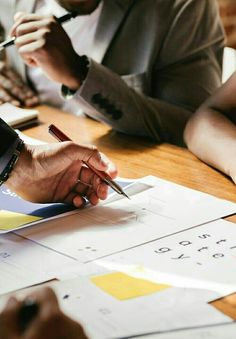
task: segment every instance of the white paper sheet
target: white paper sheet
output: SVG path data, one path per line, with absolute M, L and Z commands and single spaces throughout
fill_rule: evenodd
M 57 283 L 54 288 L 59 298 L 62 309 L 71 317 L 83 324 L 89 337 L 93 339 L 114 338 L 119 338 L 158 331 L 164 331 L 189 327 L 200 326 L 231 322 L 231 319 L 221 313 L 211 306 L 205 303 L 203 295 L 206 297 L 207 293 L 201 293 L 201 291 L 188 289 L 172 288 L 149 295 L 121 301 L 104 292 L 96 286 L 86 277 L 79 277 L 78 279 Z
M 86 262 L 136 246 L 180 231 L 218 218 L 222 216 L 231 214 L 236 211 L 236 204 L 196 191 L 153 177 L 147 177 L 136 183 L 138 188 L 141 184 L 147 188 L 142 192 L 134 195 L 130 201 L 124 198 L 116 197 L 119 199 L 96 207 L 88 208 L 79 212 L 78 214 L 69 216 L 60 220 L 50 221 L 40 226 L 19 231 L 20 234 L 47 247 L 66 254 L 79 260 L 79 262 Z M 147 189 L 148 185 L 155 185 L 155 187 Z
M 66 314 L 82 324 L 91 339 L 119 338 L 136 335 L 177 330 L 202 326 L 226 323 L 230 323 L 231 319 L 224 315 L 205 302 L 212 296 L 212 292 L 205 290 L 168 287 L 159 291 L 135 296 L 131 298 L 127 297 L 121 300 L 110 293 L 109 290 L 104 290 L 95 283 L 93 279 L 108 274 L 116 273 L 94 263 L 90 263 L 79 267 L 77 273 L 81 275 L 75 279 L 61 282 L 55 282 L 51 284 L 57 294 L 61 307 Z M 4 296 L 0 296 L 0 312 L 5 305 L 8 297 Z M 18 297 L 23 298 L 27 295 L 27 291 L 22 290 L 17 293 Z M 126 281 L 116 281 L 122 286 L 120 290 L 126 289 Z M 113 280 L 110 284 L 113 286 Z M 105 279 L 107 282 L 107 275 Z
M 219 220 L 158 240 L 126 251 L 109 257 L 103 260 L 98 261 L 99 265 L 113 269 L 118 269 L 123 268 L 123 271 L 142 267 L 143 274 L 151 280 L 158 279 L 165 283 L 169 283 L 176 286 L 203 288 L 210 289 L 219 293 L 219 296 L 227 295 L 236 291 L 236 272 L 235 268 L 236 260 L 236 225 L 224 220 Z
M 55 278 L 63 269 L 63 267 L 69 268 L 68 267 L 75 264 L 75 260 L 59 254 L 36 244 L 30 241 L 13 234 L 9 234 L 0 236 L 0 294 L 7 293 L 22 288 L 34 285 Z
M 25 109 L 17 107 L 9 103 L 5 103 L 0 105 L 0 118 L 7 122 L 10 126 L 23 126 L 26 122 L 37 118 L 39 114 L 38 110 L 34 109 Z
M 139 336 L 140 339 L 191 339 L 235 339 L 236 333 L 236 324 L 234 323 L 228 323 L 228 324 L 212 326 L 208 326 L 201 328 L 192 329 L 183 331 L 176 331 L 169 333 L 155 334 L 147 336 Z

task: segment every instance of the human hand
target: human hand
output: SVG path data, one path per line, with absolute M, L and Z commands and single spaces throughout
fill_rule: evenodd
M 23 304 L 24 303 L 13 297 L 10 298 L 4 310 L 0 315 L 0 338 L 9 339 L 43 339 L 47 338 L 54 339 L 88 339 L 81 326 L 61 312 L 56 296 L 52 290 L 48 288 L 43 288 L 28 296 L 29 300 L 33 300 L 38 304 L 39 308 L 38 313 L 28 326 L 23 333 L 18 321 L 19 316 L 19 312 Z
M 12 69 L 6 66 L 5 62 L 0 62 L 0 104 L 8 102 L 16 106 L 21 106 L 30 107 L 39 104 L 39 100 L 37 96 L 32 89 L 23 82 L 18 74 Z
M 46 75 L 46 76 L 55 81 L 63 84 L 73 90 L 77 90 L 81 84 L 81 71 L 82 64 L 80 56 L 74 51 L 72 44 L 68 36 L 62 27 L 58 22 L 54 16 L 40 16 L 36 14 L 28 14 L 19 12 L 15 16 L 15 23 L 12 28 L 11 35 L 16 37 L 15 45 L 24 61 L 28 66 L 40 67 Z
M 6 183 L 10 189 L 27 200 L 44 203 L 49 202 L 61 202 L 69 204 L 74 204 L 75 207 L 83 207 L 85 203 L 85 197 L 89 200 L 91 204 L 96 205 L 100 199 L 106 199 L 108 190 L 108 186 L 83 163 L 84 160 L 98 170 L 104 171 L 114 178 L 117 173 L 115 166 L 101 153 L 96 148 L 92 146 L 91 147 L 78 145 L 72 142 L 57 143 L 39 146 L 34 146 L 24 145 L 18 161 Z

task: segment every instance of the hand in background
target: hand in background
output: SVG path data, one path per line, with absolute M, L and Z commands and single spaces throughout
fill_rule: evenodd
M 0 338 L 5 339 L 43 339 L 47 338 L 54 339 L 85 339 L 87 338 L 81 326 L 61 312 L 56 296 L 52 290 L 48 288 L 44 288 L 37 291 L 28 297 L 36 302 L 39 306 L 39 310 L 37 315 L 31 322 L 22 334 L 18 321 L 19 313 L 22 303 L 13 297 L 10 298 L 4 310 L 0 315 Z
M 15 23 L 11 31 L 11 35 L 16 37 L 15 45 L 24 61 L 28 66 L 39 67 L 43 70 L 47 77 L 55 81 L 63 84 L 70 88 L 75 90 L 79 88 L 81 83 L 80 77 L 82 64 L 80 57 L 74 50 L 70 39 L 60 24 L 59 24 L 54 16 L 40 16 L 36 14 L 27 14 L 19 12 L 15 16 Z
M 71 142 L 65 142 L 61 143 L 51 144 L 40 146 L 34 146 L 24 145 L 19 159 L 6 183 L 10 189 L 27 200 L 44 203 L 49 202 L 62 202 L 75 205 L 77 207 L 83 207 L 85 202 L 84 196 L 88 199 L 92 205 L 96 205 L 100 199 L 106 199 L 108 190 L 108 186 L 96 175 L 89 168 L 84 165 L 82 161 L 86 161 L 91 165 L 98 170 L 105 171 L 114 178 L 117 173 L 116 169 L 110 161 L 94 147 L 81 146 Z
M 38 98 L 34 92 L 23 82 L 18 74 L 10 68 L 6 66 L 4 62 L 0 62 L 0 104 L 8 102 L 16 106 L 21 106 L 30 107 L 39 104 Z

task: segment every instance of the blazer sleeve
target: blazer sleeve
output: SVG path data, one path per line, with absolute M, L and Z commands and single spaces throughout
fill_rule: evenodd
M 151 71 L 147 70 L 146 76 L 150 85 L 149 94 L 136 90 L 135 85 L 129 84 L 120 76 L 110 70 L 106 67 L 91 60 L 87 76 L 74 98 L 85 113 L 97 120 L 105 122 L 115 130 L 128 134 L 150 138 L 158 143 L 164 141 L 183 145 L 183 131 L 188 118 L 199 106 L 221 83 L 221 66 L 224 40 L 224 36 L 220 21 L 216 2 L 209 0 L 180 0 L 171 19 L 170 26 L 163 40 Z

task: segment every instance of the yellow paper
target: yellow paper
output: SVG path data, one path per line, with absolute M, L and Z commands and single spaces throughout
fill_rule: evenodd
M 138 297 L 147 295 L 161 291 L 170 287 L 172 287 L 168 285 L 155 283 L 142 279 L 136 278 L 120 272 L 116 272 L 98 276 L 92 277 L 91 280 L 94 284 L 105 292 L 111 295 L 119 300 L 124 300 Z
M 36 221 L 42 219 L 42 218 L 34 216 L 28 215 L 23 214 L 9 211 L 5 210 L 0 210 L 0 230 L 10 230 L 21 226 L 28 223 Z

